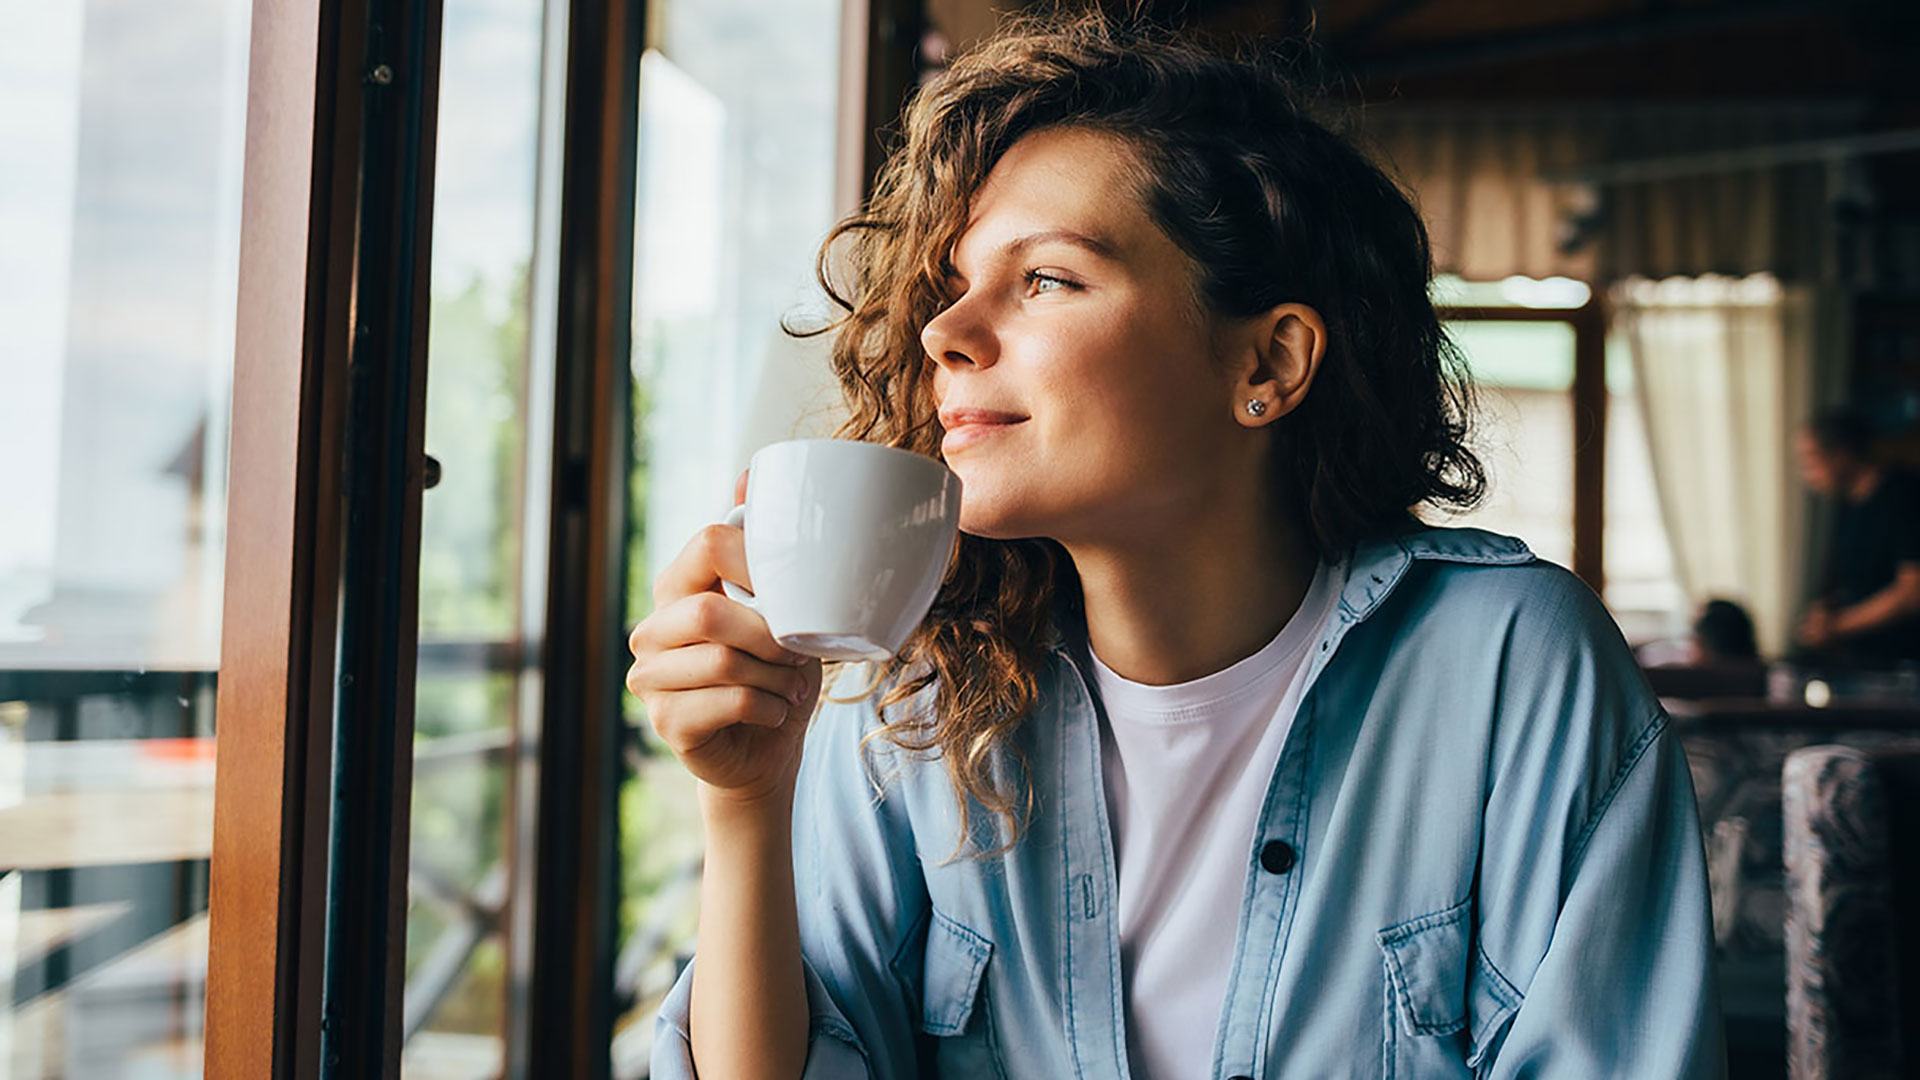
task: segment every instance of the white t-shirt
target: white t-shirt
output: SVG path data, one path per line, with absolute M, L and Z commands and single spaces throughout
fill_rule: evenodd
M 1124 680 L 1094 656 L 1095 677 L 1108 722 L 1102 725 L 1104 784 L 1117 857 L 1119 918 L 1130 1066 L 1134 1080 L 1185 1080 L 1209 1075 L 1257 818 L 1300 698 L 1310 649 L 1333 610 L 1345 577 L 1344 565 L 1322 563 L 1298 611 L 1263 649 L 1221 671 L 1181 684 L 1154 686 Z

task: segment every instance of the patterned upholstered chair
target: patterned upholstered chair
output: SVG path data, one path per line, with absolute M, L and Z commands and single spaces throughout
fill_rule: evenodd
M 1818 744 L 1790 753 L 1782 770 L 1783 840 L 1788 908 L 1786 926 L 1789 1075 L 1794 1080 L 1879 1080 L 1920 1075 L 1920 905 L 1920 752 Z

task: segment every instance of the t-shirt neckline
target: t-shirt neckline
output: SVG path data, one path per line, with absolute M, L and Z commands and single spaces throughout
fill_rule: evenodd
M 1109 713 L 1120 711 L 1131 719 L 1166 721 L 1204 718 L 1243 695 L 1265 686 L 1268 676 L 1283 668 L 1291 670 L 1293 662 L 1310 647 L 1312 638 L 1338 595 L 1339 566 L 1322 560 L 1297 610 L 1268 643 L 1256 652 L 1223 669 L 1189 681 L 1166 685 L 1153 685 L 1128 680 L 1116 673 L 1088 648 L 1101 698 Z

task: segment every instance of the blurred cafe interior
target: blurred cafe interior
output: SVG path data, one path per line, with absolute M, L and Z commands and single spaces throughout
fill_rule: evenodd
M 831 314 L 813 275 L 818 243 L 864 197 L 906 97 L 1021 3 L 1011 0 L 73 0 L 8 5 L 0 40 L 0 870 L 0 1079 L 646 1077 L 656 1007 L 692 952 L 703 852 L 691 784 L 622 687 L 627 630 L 648 612 L 651 579 L 696 528 L 723 515 L 747 455 L 767 441 L 832 431 L 838 407 L 821 339 L 782 332 Z M 1604 598 L 1684 738 L 1703 818 L 1732 1075 L 1738 1078 L 1919 1076 L 1920 502 L 1920 235 L 1920 7 L 1907 0 L 1138 0 L 1112 10 L 1289 48 L 1418 202 L 1435 242 L 1434 296 L 1483 393 L 1475 445 L 1491 466 L 1491 498 L 1454 522 L 1514 533 Z

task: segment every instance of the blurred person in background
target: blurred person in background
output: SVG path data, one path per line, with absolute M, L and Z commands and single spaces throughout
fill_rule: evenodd
M 1797 661 L 1878 668 L 1920 659 L 1920 477 L 1875 460 L 1872 427 L 1859 412 L 1843 408 L 1821 415 L 1800 432 L 1796 447 L 1802 479 L 1813 493 L 1838 502 L 1832 542 L 1816 594 L 1797 627 Z
M 1760 662 L 1753 621 L 1743 606 L 1730 600 L 1713 599 L 1706 602 L 1693 626 L 1693 635 L 1699 663 L 1730 666 Z
M 1761 664 L 1753 621 L 1745 608 L 1737 602 L 1715 597 L 1705 602 L 1698 611 L 1687 636 L 1682 638 L 1665 638 L 1648 642 L 1634 650 L 1642 667 L 1692 667 L 1705 666 L 1727 668 Z

